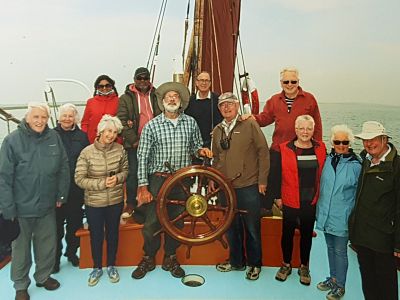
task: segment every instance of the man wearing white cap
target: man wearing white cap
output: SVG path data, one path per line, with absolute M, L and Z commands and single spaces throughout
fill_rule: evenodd
M 357 191 L 355 207 L 349 219 L 349 237 L 352 244 L 356 247 L 362 280 L 362 286 L 365 299 L 388 299 L 398 300 L 398 284 L 395 257 L 400 257 L 400 158 L 395 147 L 388 141 L 389 137 L 383 125 L 375 121 L 368 121 L 363 124 L 361 133 L 355 136 L 363 141 L 364 150 L 360 153 L 364 160 Z

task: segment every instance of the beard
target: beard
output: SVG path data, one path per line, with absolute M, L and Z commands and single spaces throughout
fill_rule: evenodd
M 165 111 L 172 113 L 176 113 L 179 109 L 180 107 L 180 103 L 178 104 L 168 104 L 164 102 L 163 103 L 163 104 Z

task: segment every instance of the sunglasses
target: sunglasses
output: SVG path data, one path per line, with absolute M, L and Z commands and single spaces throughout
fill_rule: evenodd
M 295 80 L 288 81 L 290 80 L 286 80 L 281 82 L 284 84 L 289 84 L 289 82 L 292 84 L 296 84 L 299 82 Z
M 345 141 L 334 140 L 333 143 L 335 145 L 340 145 L 341 144 L 346 146 L 349 145 L 350 142 L 345 140 Z
M 141 81 L 146 81 L 150 79 L 151 78 L 143 76 L 140 76 L 136 77 L 136 80 Z
M 99 89 L 108 88 L 112 88 L 112 85 L 111 84 L 107 84 L 103 85 L 100 84 L 96 87 Z

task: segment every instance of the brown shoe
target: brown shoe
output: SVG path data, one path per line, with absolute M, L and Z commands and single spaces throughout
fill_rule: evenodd
M 170 271 L 173 277 L 180 278 L 184 277 L 185 275 L 185 271 L 181 268 L 179 263 L 177 260 L 176 255 L 172 255 L 170 256 L 164 256 L 162 267 L 162 269 L 166 271 Z
M 276 274 L 275 279 L 279 281 L 285 281 L 290 274 L 291 274 L 292 270 L 291 266 L 292 265 L 283 263 L 282 265 Z
M 43 287 L 47 290 L 49 290 L 49 291 L 58 289 L 60 287 L 60 283 L 55 279 L 51 277 L 49 277 L 45 282 L 41 283 L 36 283 L 36 286 L 39 287 Z
M 311 281 L 311 278 L 309 268 L 307 266 L 301 265 L 302 266 L 298 269 L 298 273 L 300 277 L 300 283 L 304 285 L 310 285 Z
M 140 279 L 144 277 L 147 273 L 155 269 L 155 262 L 154 257 L 147 256 L 143 256 L 143 257 L 137 268 L 132 272 L 131 277 L 135 279 Z
M 15 300 L 30 300 L 30 297 L 27 291 L 28 290 L 17 290 L 16 293 Z

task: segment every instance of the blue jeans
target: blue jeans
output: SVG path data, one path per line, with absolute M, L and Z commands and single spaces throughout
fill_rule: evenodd
M 261 223 L 260 216 L 261 200 L 257 185 L 253 185 L 248 187 L 234 189 L 237 197 L 237 205 L 238 209 L 246 210 L 247 213 L 236 215 L 227 233 L 230 253 L 230 262 L 232 266 L 239 267 L 245 265 L 261 267 L 262 263 L 261 236 Z
M 119 230 L 120 217 L 123 207 L 123 202 L 117 204 L 103 207 L 93 207 L 86 205 L 86 211 L 90 234 L 92 256 L 93 260 L 93 268 L 102 268 L 104 232 L 105 231 L 107 247 L 107 266 L 115 266 L 115 263 L 118 246 Z
M 328 259 L 329 263 L 330 271 L 330 278 L 335 278 L 337 285 L 343 288 L 345 287 L 348 265 L 347 249 L 348 241 L 348 237 L 336 236 L 328 233 L 324 233 L 327 246 Z

